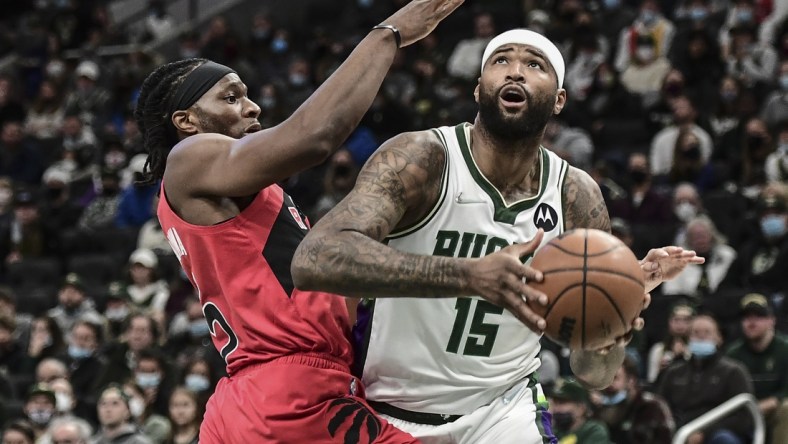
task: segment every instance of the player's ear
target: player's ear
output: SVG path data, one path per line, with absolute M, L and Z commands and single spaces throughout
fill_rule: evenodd
M 476 104 L 477 103 L 479 102 L 479 95 L 480 83 L 480 79 L 479 79 L 473 93 Z
M 197 133 L 198 129 L 196 125 L 197 118 L 191 114 L 188 110 L 178 110 L 173 113 L 171 119 L 173 124 L 178 131 L 191 135 Z
M 555 101 L 553 113 L 557 115 L 558 113 L 559 115 L 565 105 L 567 96 L 566 95 L 566 90 L 562 88 L 559 88 L 556 93 Z

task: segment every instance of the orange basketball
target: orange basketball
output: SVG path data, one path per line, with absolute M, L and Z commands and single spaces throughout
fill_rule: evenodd
M 549 338 L 572 349 L 594 349 L 609 344 L 610 340 L 626 333 L 643 308 L 644 300 L 644 277 L 637 259 L 632 251 L 617 238 L 606 232 L 594 229 L 576 229 L 564 233 L 546 244 L 537 252 L 529 266 L 543 273 L 545 279 L 540 283 L 530 281 L 529 285 L 545 293 L 550 300 L 547 306 L 531 304 L 533 310 L 545 318 L 547 325 L 545 333 Z

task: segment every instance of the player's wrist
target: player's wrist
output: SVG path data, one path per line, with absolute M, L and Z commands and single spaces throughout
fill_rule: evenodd
M 401 48 L 402 40 L 401 34 L 399 30 L 396 26 L 389 24 L 379 24 L 371 28 L 371 31 L 376 31 L 381 30 L 390 34 L 390 37 L 394 40 L 397 49 Z

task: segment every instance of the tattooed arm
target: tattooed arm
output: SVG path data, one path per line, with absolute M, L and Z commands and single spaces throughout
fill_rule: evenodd
M 564 203 L 566 226 L 567 230 L 578 228 L 593 228 L 609 232 L 611 231 L 607 208 L 598 185 L 585 171 L 569 166 L 562 193 L 562 199 Z
M 545 321 L 532 312 L 521 296 L 525 296 L 529 301 L 546 300 L 544 295 L 524 284 L 522 278 L 541 279 L 532 269 L 522 264 L 520 257 L 533 252 L 541 240 L 541 233 L 530 243 L 510 246 L 483 258 L 464 259 L 403 253 L 382 243 L 385 237 L 398 227 L 403 227 L 417 221 L 436 204 L 440 192 L 446 154 L 436 134 L 428 130 L 397 136 L 384 144 L 362 168 L 353 191 L 315 225 L 298 247 L 291 266 L 292 278 L 299 289 L 327 291 L 353 297 L 452 297 L 468 295 L 479 295 L 496 304 L 505 307 L 529 327 L 539 331 Z

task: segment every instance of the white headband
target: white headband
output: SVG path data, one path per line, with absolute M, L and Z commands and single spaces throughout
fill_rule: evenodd
M 565 62 L 558 48 L 548 39 L 542 35 L 526 29 L 515 29 L 503 33 L 493 38 L 487 46 L 483 54 L 482 61 L 482 71 L 486 62 L 495 50 L 506 44 L 520 44 L 529 45 L 543 52 L 555 71 L 558 82 L 558 87 L 562 88 L 565 70 Z

